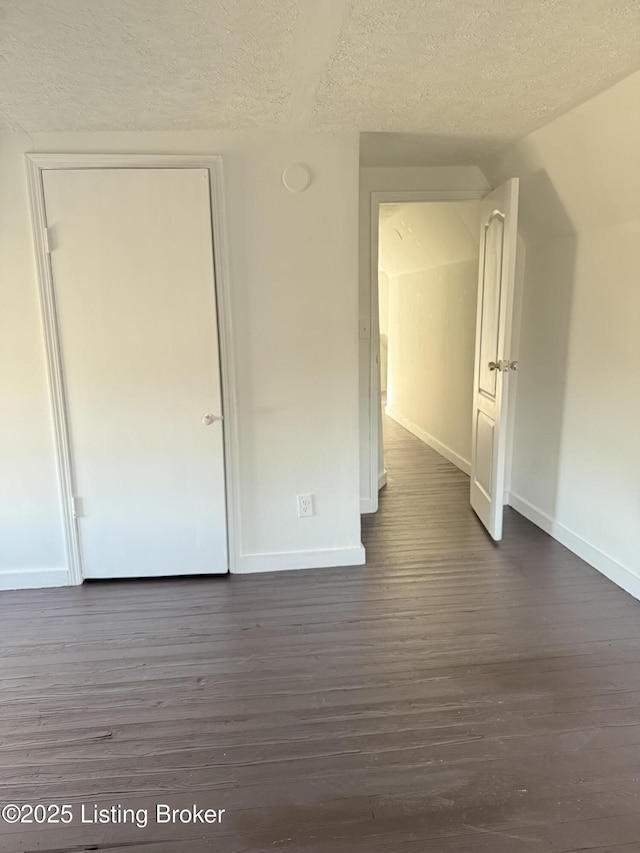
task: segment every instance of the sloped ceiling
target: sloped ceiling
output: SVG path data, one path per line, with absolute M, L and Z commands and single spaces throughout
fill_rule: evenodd
M 386 204 L 380 206 L 379 240 L 379 267 L 392 277 L 477 258 L 478 254 L 480 219 L 480 202 L 465 202 Z
M 347 130 L 423 135 L 442 159 L 486 151 L 521 136 L 640 66 L 640 5 L 628 0 L 329 0 L 119 0 L 0 0 L 0 107 L 6 127 L 31 131 L 281 128 L 299 126 L 325 130 Z

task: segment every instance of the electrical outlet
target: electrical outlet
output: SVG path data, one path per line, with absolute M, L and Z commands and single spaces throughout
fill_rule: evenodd
M 306 495 L 297 495 L 297 501 L 298 517 L 308 517 L 314 515 L 313 495 L 308 494 Z

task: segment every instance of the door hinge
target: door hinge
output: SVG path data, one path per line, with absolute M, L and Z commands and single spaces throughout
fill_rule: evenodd
M 43 240 L 44 244 L 45 252 L 50 255 L 51 253 L 51 245 L 49 229 L 46 225 L 43 229 Z
M 79 517 L 80 513 L 80 499 L 75 496 L 71 498 L 71 504 L 72 516 L 75 520 Z

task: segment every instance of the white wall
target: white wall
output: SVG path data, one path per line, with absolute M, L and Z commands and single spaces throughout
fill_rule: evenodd
M 386 294 L 389 331 L 387 413 L 407 429 L 466 472 L 470 472 L 472 403 L 480 217 L 480 202 L 468 201 L 384 206 L 379 229 L 379 259 L 391 275 Z M 380 294 L 380 330 L 383 326 L 383 294 Z
M 514 145 L 484 166 L 494 184 L 514 174 L 521 177 L 520 228 L 528 247 L 523 294 L 511 499 L 514 506 L 640 598 L 640 220 L 640 73 L 635 74 Z
M 2 417 L 0 425 L 0 570 L 5 587 L 14 583 L 16 571 L 24 583 L 25 569 L 58 569 L 65 561 L 55 473 L 53 439 L 23 161 L 24 151 L 174 153 L 220 154 L 224 155 L 239 418 L 242 570 L 361 562 L 358 504 L 357 184 L 358 180 L 358 135 L 167 133 L 94 133 L 90 134 L 5 134 L 0 137 L 0 316 Z M 285 191 L 280 180 L 283 168 L 294 160 L 308 163 L 315 177 L 309 190 L 297 196 Z M 296 494 L 316 494 L 316 517 L 297 519 Z
M 477 258 L 436 267 L 395 277 L 391 280 L 389 305 L 388 414 L 468 474 L 470 469 L 471 449 L 471 422 L 478 263 Z
M 379 270 L 378 275 L 378 296 L 379 310 L 378 314 L 379 322 L 378 322 L 380 338 L 380 384 L 382 393 L 386 393 L 387 389 L 388 347 L 389 315 L 389 278 L 387 274 L 384 270 Z
M 377 312 L 371 312 L 371 193 L 385 191 L 481 190 L 491 188 L 480 169 L 474 166 L 464 167 L 373 167 L 360 169 L 359 236 L 359 304 L 360 328 L 371 329 L 371 322 Z M 371 512 L 377 508 L 377 498 L 378 482 L 372 482 L 371 469 L 371 445 L 373 433 L 371 418 L 371 362 L 370 339 L 361 331 L 359 360 L 360 368 L 359 408 L 360 431 L 360 504 L 362 512 Z
M 45 356 L 23 162 L 23 151 L 27 148 L 24 137 L 3 133 L 0 137 L 0 573 L 19 573 L 22 584 L 28 584 L 29 575 L 39 582 L 39 571 L 63 569 L 66 560 L 63 538 L 45 363 Z M 8 577 L 5 584 L 12 585 L 12 577 Z M 4 580 L 0 574 L 0 590 Z

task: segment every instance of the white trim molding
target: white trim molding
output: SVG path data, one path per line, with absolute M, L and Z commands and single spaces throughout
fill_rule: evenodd
M 318 568 L 347 567 L 364 565 L 366 560 L 364 547 L 361 545 L 352 547 L 288 552 L 242 554 L 239 561 L 238 573 L 252 573 L 276 571 Z
M 26 572 L 20 586 L 36 586 L 65 585 L 61 582 L 36 583 L 37 578 L 61 580 L 63 572 L 68 585 L 77 585 L 83 582 L 79 534 L 73 507 L 74 479 L 68 420 L 65 399 L 61 352 L 55 307 L 54 289 L 49 256 L 46 243 L 46 220 L 42 171 L 55 169 L 192 168 L 207 169 L 209 173 L 214 271 L 218 317 L 224 425 L 224 447 L 229 571 L 236 572 L 240 553 L 239 462 L 238 451 L 237 409 L 230 283 L 229 274 L 222 157 L 218 155 L 62 154 L 31 153 L 25 155 L 44 335 L 46 343 L 47 365 L 67 557 L 67 567 L 31 573 Z
M 469 460 L 465 459 L 451 448 L 437 439 L 403 415 L 399 413 L 389 406 L 385 406 L 385 413 L 397 423 L 468 475 L 470 475 L 471 468 L 471 464 Z
M 544 512 L 512 491 L 509 496 L 509 505 L 520 514 L 536 525 L 587 563 L 635 598 L 640 600 L 640 577 L 632 571 Z
M 63 383 L 63 372 L 52 275 L 46 235 L 46 220 L 42 174 L 45 165 L 37 155 L 26 155 L 28 186 L 40 297 L 41 311 L 46 349 L 48 378 L 53 421 L 59 489 L 61 501 L 69 585 L 77 585 L 83 582 L 78 527 L 74 516 L 73 499 L 74 495 L 72 461 L 67 414 Z
M 59 587 L 72 585 L 67 567 L 50 569 L 19 569 L 0 572 L 0 591 L 43 588 Z

